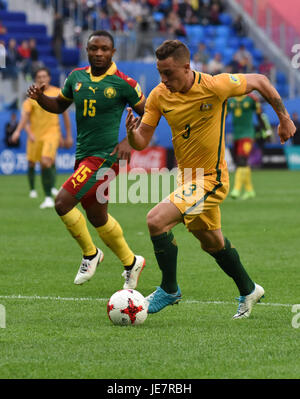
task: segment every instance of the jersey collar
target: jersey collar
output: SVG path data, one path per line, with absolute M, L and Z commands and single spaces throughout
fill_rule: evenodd
M 109 68 L 105 73 L 105 74 L 98 76 L 93 76 L 91 72 L 91 68 L 90 66 L 86 69 L 86 73 L 90 74 L 90 79 L 94 82 L 98 82 L 102 80 L 107 76 L 110 75 L 114 75 L 117 70 L 117 67 L 115 63 L 113 61 L 112 64 Z

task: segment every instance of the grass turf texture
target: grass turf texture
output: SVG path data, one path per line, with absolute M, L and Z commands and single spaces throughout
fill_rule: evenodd
M 236 287 L 209 256 L 200 250 L 199 243 L 180 225 L 173 229 L 179 249 L 178 277 L 184 300 L 177 306 L 169 307 L 157 314 L 149 316 L 143 325 L 134 328 L 113 326 L 106 314 L 107 299 L 123 285 L 122 267 L 113 254 L 102 245 L 93 228 L 89 226 L 96 243 L 104 250 L 105 258 L 92 280 L 82 286 L 74 286 L 73 281 L 78 269 L 81 257 L 80 251 L 53 210 L 39 210 L 39 204 L 43 200 L 40 188 L 38 200 L 29 199 L 26 177 L 22 176 L 0 177 L 1 185 L 0 210 L 1 214 L 0 247 L 1 276 L 0 291 L 0 303 L 6 307 L 6 328 L 0 329 L 0 378 L 115 378 L 183 378 L 201 379 L 206 378 L 300 378 L 299 328 L 293 328 L 291 306 L 276 306 L 267 304 L 299 304 L 299 184 L 300 172 L 276 171 L 258 171 L 253 176 L 257 197 L 248 201 L 226 199 L 222 206 L 222 218 L 223 232 L 237 248 L 247 270 L 254 280 L 264 286 L 266 293 L 265 304 L 256 305 L 249 320 L 230 320 L 237 308 L 234 297 L 239 296 Z M 160 283 L 160 272 L 155 260 L 145 221 L 146 214 L 153 204 L 111 204 L 109 210 L 122 226 L 127 240 L 135 252 L 146 257 L 147 262 L 137 289 L 146 296 Z M 57 300 L 56 297 L 71 298 L 89 298 L 85 300 Z M 13 299 L 14 295 L 27 296 L 22 299 Z M 64 180 L 64 176 L 58 176 L 59 183 Z M 31 296 L 43 297 L 35 299 Z

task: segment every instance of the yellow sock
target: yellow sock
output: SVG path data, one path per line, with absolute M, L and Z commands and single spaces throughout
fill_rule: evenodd
M 241 191 L 241 190 L 243 183 L 243 167 L 237 167 L 235 174 L 234 186 L 234 190 L 236 190 Z
M 89 233 L 85 219 L 82 213 L 75 207 L 69 212 L 65 215 L 60 218 L 66 226 L 70 233 L 77 242 L 82 249 L 83 255 L 88 256 L 92 255 L 96 253 L 96 248 Z
M 245 168 L 245 176 L 244 180 L 245 188 L 246 191 L 253 191 L 252 179 L 251 174 L 252 176 L 251 169 L 249 166 Z
M 134 259 L 134 253 L 130 249 L 127 243 L 124 238 L 122 229 L 118 222 L 110 215 L 108 213 L 108 220 L 106 224 L 102 226 L 96 228 L 97 231 L 100 237 L 103 241 L 115 254 L 121 261 L 124 266 L 129 266 L 133 263 Z

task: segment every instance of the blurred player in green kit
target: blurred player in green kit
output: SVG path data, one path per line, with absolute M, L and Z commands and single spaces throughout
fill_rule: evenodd
M 245 200 L 256 197 L 252 182 L 251 169 L 248 163 L 249 157 L 253 147 L 256 135 L 255 126 L 253 120 L 253 115 L 256 114 L 263 133 L 262 134 L 265 138 L 272 134 L 271 132 L 270 125 L 266 116 L 262 113 L 261 106 L 259 99 L 252 94 L 241 96 L 228 99 L 228 112 L 232 113 L 234 144 L 234 160 L 237 168 L 235 174 L 234 187 L 230 195 L 234 199 L 240 198 Z M 244 188 L 244 194 L 241 193 Z

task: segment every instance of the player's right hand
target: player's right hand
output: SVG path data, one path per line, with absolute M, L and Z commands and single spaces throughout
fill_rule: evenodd
M 10 142 L 12 143 L 16 143 L 18 140 L 20 136 L 20 134 L 18 130 L 15 130 L 11 136 L 10 138 Z
M 140 121 L 140 117 L 134 117 L 133 113 L 132 108 L 128 107 L 127 110 L 126 125 L 127 134 L 128 133 L 133 133 L 137 128 Z
M 27 91 L 27 96 L 35 100 L 38 100 L 43 93 L 45 89 L 46 85 L 47 84 L 42 84 L 41 86 L 37 86 L 34 84 L 30 86 Z
M 278 136 L 279 134 L 281 144 L 283 144 L 289 139 L 295 135 L 296 129 L 294 122 L 289 118 L 285 118 L 281 120 L 280 119 L 280 124 L 278 126 Z

